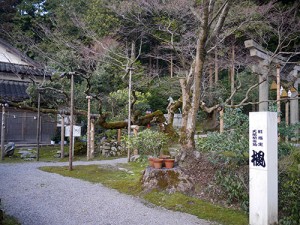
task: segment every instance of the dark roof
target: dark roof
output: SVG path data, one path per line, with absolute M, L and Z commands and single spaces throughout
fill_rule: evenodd
M 26 90 L 29 84 L 29 82 L 10 81 L 8 80 L 0 80 L 0 97 L 2 101 L 8 101 L 19 102 L 29 98 L 29 96 L 26 92 Z
M 10 63 L 6 62 L 0 62 L 0 72 L 14 73 L 19 74 L 29 75 L 38 76 L 43 76 L 50 77 L 51 75 L 50 73 L 45 71 L 45 70 L 40 68 L 36 68 L 32 66 L 17 64 Z

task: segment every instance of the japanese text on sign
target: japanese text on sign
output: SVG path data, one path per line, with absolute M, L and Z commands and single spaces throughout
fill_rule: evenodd
M 263 140 L 264 142 L 263 135 L 263 130 L 252 130 L 252 151 L 253 153 L 251 157 L 252 157 L 251 163 L 253 163 L 253 166 L 258 166 L 265 167 L 266 165 L 264 157 L 265 157 L 265 153 L 262 151 L 263 145 L 264 147 Z

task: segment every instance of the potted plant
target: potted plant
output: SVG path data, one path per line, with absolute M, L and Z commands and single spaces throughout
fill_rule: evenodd
M 168 169 L 170 169 L 174 167 L 174 163 L 175 159 L 170 158 L 166 158 L 165 160 L 164 158 L 165 167 Z
M 148 157 L 149 166 L 152 167 L 154 167 L 154 159 L 151 155 L 150 157 Z
M 161 169 L 162 167 L 163 161 L 165 160 L 158 158 L 154 158 L 153 161 L 153 165 L 155 169 Z

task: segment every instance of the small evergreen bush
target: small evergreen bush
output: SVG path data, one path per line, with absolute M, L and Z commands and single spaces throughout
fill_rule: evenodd
M 238 164 L 243 164 L 247 163 L 248 159 L 249 138 L 248 135 L 249 125 L 249 121 L 247 116 L 243 114 L 241 109 L 226 109 L 226 113 L 224 115 L 225 132 L 221 133 L 217 132 L 211 132 L 207 134 L 207 138 L 201 138 L 196 141 L 196 146 L 199 151 L 213 152 L 218 154 L 216 164 L 219 159 L 226 162 L 234 162 Z M 216 161 L 215 155 L 213 157 Z
M 300 224 L 300 150 L 294 148 L 291 153 L 291 154 L 283 158 L 280 165 L 279 182 L 279 208 L 281 220 L 280 219 L 280 224 L 289 225 L 293 225 Z
M 167 143 L 168 138 L 167 137 L 164 133 L 158 131 L 154 131 L 150 129 L 145 129 L 137 134 L 136 136 L 131 136 L 128 140 L 128 137 L 124 137 L 124 140 L 129 148 L 133 150 L 137 149 L 140 155 L 144 156 L 147 155 L 158 156 L 160 153 L 162 149 Z
M 87 146 L 85 142 L 79 141 L 75 141 L 74 146 L 74 155 L 82 155 L 86 154 L 87 150 Z

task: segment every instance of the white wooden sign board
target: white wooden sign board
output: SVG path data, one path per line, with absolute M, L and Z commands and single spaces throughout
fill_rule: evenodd
M 80 137 L 81 135 L 81 126 L 73 126 L 73 136 L 76 137 Z M 70 137 L 70 126 L 66 126 L 65 133 L 65 135 L 66 137 Z
M 277 121 L 277 112 L 250 112 L 249 119 L 249 192 L 249 221 L 250 225 L 263 225 L 278 224 L 278 144 Z

